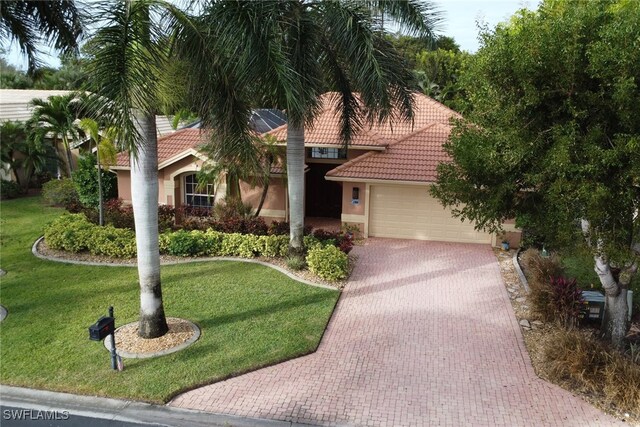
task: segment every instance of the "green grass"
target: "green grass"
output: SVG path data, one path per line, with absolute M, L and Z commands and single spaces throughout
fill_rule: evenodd
M 339 292 L 301 284 L 272 269 L 260 265 L 234 262 L 206 262 L 162 267 L 163 296 L 167 316 L 184 318 L 195 322 L 202 330 L 201 338 L 186 350 L 154 359 L 126 359 L 124 372 L 115 372 L 110 369 L 109 355 L 101 343 L 89 341 L 87 328 L 113 304 L 117 326 L 137 320 L 139 295 L 136 268 L 95 267 L 64 264 L 40 260 L 31 254 L 31 245 L 42 232 L 44 225 L 61 214 L 62 210 L 42 206 L 40 198 L 25 198 L 2 202 L 0 206 L 0 267 L 8 272 L 0 281 L 0 303 L 8 309 L 9 315 L 0 325 L 0 381 L 4 384 L 77 393 L 160 402 L 165 402 L 179 392 L 311 352 L 316 348 L 339 296 Z

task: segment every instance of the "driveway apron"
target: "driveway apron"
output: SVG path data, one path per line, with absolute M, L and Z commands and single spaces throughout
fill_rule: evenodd
M 446 426 L 611 426 L 618 422 L 572 394 L 540 379 L 534 373 L 494 255 L 489 245 L 480 245 L 368 238 L 365 245 L 353 249 L 359 260 L 316 353 L 184 393 L 176 398 L 169 405 L 226 414 L 321 425 L 395 426 L 441 425 Z

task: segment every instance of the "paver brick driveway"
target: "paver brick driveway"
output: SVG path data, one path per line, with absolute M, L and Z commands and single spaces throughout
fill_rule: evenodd
M 208 386 L 178 396 L 170 405 L 233 415 L 326 425 L 404 426 L 434 425 L 457 426 L 607 426 L 617 422 L 570 393 L 535 377 L 492 250 L 488 246 L 381 239 L 369 239 L 366 246 L 353 249 L 360 259 L 316 353 Z

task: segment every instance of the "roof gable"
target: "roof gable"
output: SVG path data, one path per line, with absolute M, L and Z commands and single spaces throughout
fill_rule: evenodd
M 334 180 L 354 179 L 427 182 L 436 182 L 438 164 L 450 160 L 443 147 L 449 136 L 451 127 L 440 123 L 433 123 L 390 144 L 384 152 L 370 152 L 348 162 L 330 171 L 326 175 L 327 179 Z
M 162 137 L 158 139 L 158 164 L 165 167 L 185 157 L 181 154 L 188 153 L 192 153 L 202 145 L 206 143 L 208 139 L 208 134 L 199 129 L 185 128 L 168 135 Z M 113 169 L 130 169 L 129 151 L 125 151 L 118 154 L 116 164 Z

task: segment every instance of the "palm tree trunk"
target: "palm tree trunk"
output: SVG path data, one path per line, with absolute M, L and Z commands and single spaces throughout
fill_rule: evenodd
M 102 186 L 101 171 L 100 158 L 99 149 L 99 145 L 97 145 L 96 153 L 97 169 L 97 176 L 99 203 L 98 207 L 99 215 L 99 225 L 102 226 L 104 225 L 104 216 L 103 195 Z
M 137 156 L 131 155 L 131 190 L 136 234 L 137 258 L 140 288 L 140 307 L 139 334 L 142 338 L 155 338 L 164 335 L 168 330 L 163 305 L 160 275 L 159 240 L 158 227 L 158 182 L 157 139 L 155 117 L 149 114 L 137 113 L 134 118 L 138 131 L 142 138 L 138 147 Z
M 66 157 L 66 166 L 68 177 L 71 178 L 72 174 L 72 157 L 70 148 L 69 143 L 66 137 L 63 137 L 62 141 Z
M 265 202 L 269 187 L 270 183 L 268 178 L 264 183 L 261 196 L 258 207 L 257 208 L 254 217 L 258 217 L 260 213 L 264 203 Z
M 303 251 L 304 205 L 304 183 L 305 179 L 304 174 L 304 127 L 289 124 L 287 134 L 287 149 L 286 147 L 287 161 L 288 189 L 290 210 L 290 237 L 289 252 L 292 254 L 302 255 Z

